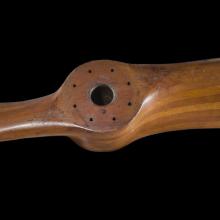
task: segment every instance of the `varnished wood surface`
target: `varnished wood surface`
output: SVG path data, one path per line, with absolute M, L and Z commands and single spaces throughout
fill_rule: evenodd
M 0 104 L 0 140 L 4 141 L 24 138 L 44 136 L 67 136 L 84 148 L 95 151 L 109 151 L 118 149 L 125 146 L 135 140 L 146 136 L 169 131 L 204 128 L 220 128 L 220 59 L 212 59 L 208 60 L 173 64 L 128 64 L 120 62 L 104 60 L 102 61 L 94 61 L 81 65 L 72 72 L 58 91 L 48 96 L 33 100 L 23 102 L 7 103 Z M 91 100 L 90 93 L 97 86 L 102 84 L 110 86 L 114 92 L 114 99 L 110 104 L 103 106 L 96 105 Z

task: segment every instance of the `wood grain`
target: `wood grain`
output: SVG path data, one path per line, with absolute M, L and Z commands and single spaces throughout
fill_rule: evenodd
M 0 141 L 4 141 L 25 138 L 45 136 L 67 136 L 84 148 L 95 151 L 109 151 L 116 150 L 126 145 L 139 138 L 163 132 L 189 129 L 220 128 L 220 59 L 209 60 L 172 64 L 128 64 L 115 61 L 103 60 L 86 63 L 73 70 L 62 86 L 54 93 L 48 96 L 33 100 L 23 102 L 7 103 L 0 104 Z M 103 106 L 97 105 L 91 100 L 91 94 L 94 88 L 104 84 L 113 90 L 114 97 L 111 103 Z

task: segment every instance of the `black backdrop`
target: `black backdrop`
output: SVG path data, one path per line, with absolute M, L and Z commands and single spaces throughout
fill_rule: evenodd
M 0 49 L 0 77 L 0 101 L 3 102 L 24 100 L 43 96 L 56 91 L 73 69 L 84 62 L 97 59 L 110 59 L 133 63 L 160 63 L 177 62 L 220 57 L 220 49 L 217 32 L 208 24 L 203 23 L 201 28 L 188 29 L 184 24 L 165 23 L 161 21 L 156 24 L 143 19 L 141 23 L 135 23 L 118 22 L 111 24 L 106 21 L 90 23 L 88 18 L 83 24 L 77 22 L 79 18 L 65 17 L 64 21 L 46 16 L 41 19 L 39 15 L 32 16 L 31 12 L 26 17 L 18 16 L 11 21 L 2 19 Z M 20 140 L 0 143 L 0 151 L 1 171 L 12 177 L 21 175 L 33 178 L 38 177 L 46 178 L 51 176 L 59 178 L 61 175 L 65 180 L 73 177 L 76 183 L 82 175 L 90 185 L 98 178 L 101 186 L 105 181 L 118 174 L 119 178 L 128 177 L 153 177 L 160 181 L 164 181 L 164 177 L 168 175 L 179 178 L 183 175 L 189 174 L 193 177 L 204 173 L 208 174 L 219 165 L 218 154 L 220 130 L 196 130 L 192 131 L 183 131 L 160 134 L 138 140 L 121 150 L 110 153 L 95 153 L 84 150 L 67 138 L 63 137 L 51 137 Z M 119 184 L 118 179 L 113 179 L 114 184 Z

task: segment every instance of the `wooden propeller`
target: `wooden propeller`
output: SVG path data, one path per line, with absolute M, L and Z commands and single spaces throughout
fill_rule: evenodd
M 214 128 L 220 128 L 220 59 L 209 60 L 172 64 L 148 64 L 138 65 L 106 60 L 88 62 L 73 70 L 62 86 L 54 93 L 48 96 L 32 100 L 12 103 L 4 103 L 0 104 L 0 141 L 4 141 L 24 138 L 46 136 L 67 136 L 84 148 L 94 151 L 110 151 L 119 149 L 135 140 L 145 136 L 163 132 L 187 129 Z

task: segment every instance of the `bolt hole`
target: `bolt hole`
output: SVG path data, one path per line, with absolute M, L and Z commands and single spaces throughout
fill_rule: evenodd
M 128 102 L 128 106 L 131 106 L 133 104 L 130 102 Z
M 88 73 L 92 73 L 92 70 L 88 70 Z
M 112 67 L 111 72 L 114 72 L 114 69 Z
M 93 118 L 91 118 L 88 120 L 93 121 Z
M 76 86 L 76 84 L 73 84 L 74 89 Z
M 127 85 L 130 86 L 132 84 L 129 82 L 127 82 Z
M 72 106 L 75 108 L 78 106 L 75 104 Z
M 116 118 L 114 117 L 111 119 L 114 121 L 116 121 Z

